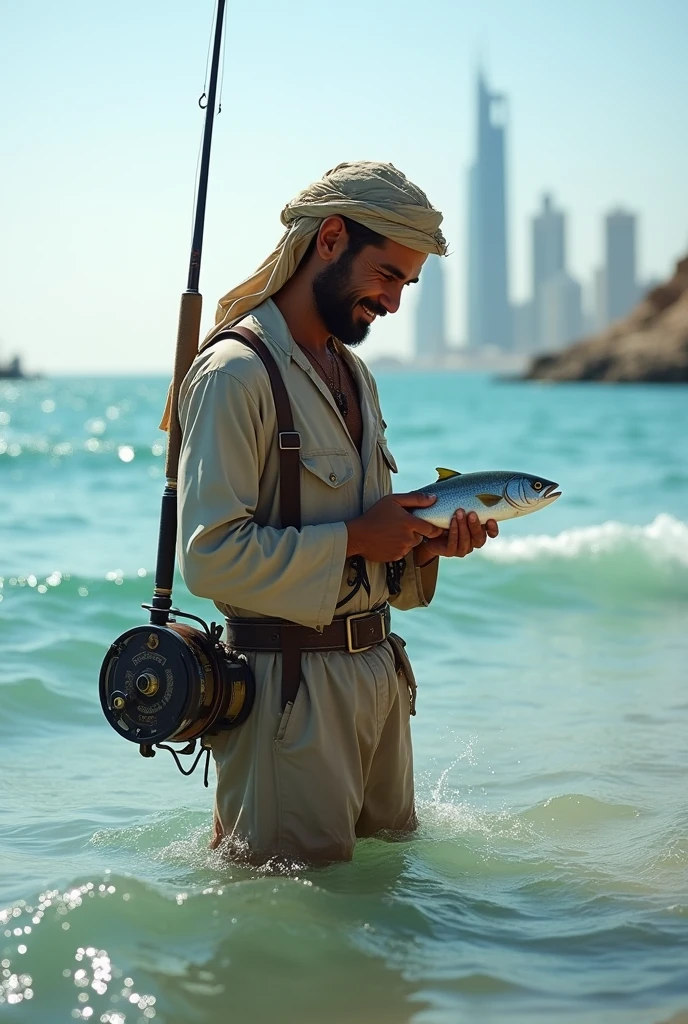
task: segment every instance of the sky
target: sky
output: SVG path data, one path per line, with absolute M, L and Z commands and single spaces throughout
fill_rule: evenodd
M 665 277 L 688 248 L 687 3 L 683 0 L 432 0 L 352 0 L 335 5 L 316 0 L 229 0 L 221 112 L 215 122 L 200 289 L 204 297 L 203 332 L 212 324 L 217 299 L 261 263 L 281 235 L 280 210 L 301 188 L 344 159 L 390 160 L 425 190 L 445 216 L 443 229 L 452 250 L 445 267 L 450 340 L 459 344 L 465 336 L 467 170 L 475 151 L 475 73 L 482 62 L 491 87 L 508 96 L 508 213 L 512 301 L 527 297 L 530 277 L 529 221 L 547 190 L 568 214 L 569 270 L 586 285 L 602 257 L 602 218 L 619 204 L 639 214 L 639 270 L 641 279 Z M 21 352 L 28 369 L 50 373 L 168 373 L 172 367 L 180 293 L 186 287 L 196 169 L 204 118 L 196 102 L 203 87 L 214 0 L 118 0 L 118 4 L 1 0 L 3 29 L 0 35 L 0 168 L 0 358 Z M 375 324 L 360 354 L 409 356 L 417 292 L 408 288 L 400 313 Z

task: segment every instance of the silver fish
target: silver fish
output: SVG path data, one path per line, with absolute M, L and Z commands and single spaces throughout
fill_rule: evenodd
M 543 508 L 557 499 L 561 494 L 556 483 L 544 478 L 516 472 L 500 471 L 475 472 L 463 474 L 448 469 L 438 468 L 438 479 L 435 483 L 416 489 L 416 493 L 436 495 L 437 500 L 431 507 L 414 509 L 412 514 L 441 528 L 448 529 L 453 514 L 458 509 L 476 513 L 483 525 L 490 519 L 501 521 L 525 515 Z

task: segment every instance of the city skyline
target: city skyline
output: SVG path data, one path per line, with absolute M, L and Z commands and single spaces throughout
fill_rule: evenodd
M 500 349 L 506 354 L 530 356 L 541 352 L 558 350 L 573 341 L 603 330 L 615 320 L 625 317 L 645 294 L 659 283 L 657 279 L 639 280 L 637 276 L 637 215 L 617 207 L 602 216 L 604 265 L 592 268 L 588 279 L 581 281 L 568 272 L 566 257 L 567 214 L 554 206 L 551 192 L 542 194 L 541 209 L 531 217 L 531 296 L 523 301 L 510 303 L 511 328 L 513 344 L 509 350 L 486 342 L 482 347 L 494 361 Z M 448 274 L 440 259 L 429 258 L 430 274 L 421 274 L 420 291 L 415 311 L 413 358 L 416 363 L 440 365 L 455 354 L 479 353 L 481 346 L 450 338 L 446 325 L 446 299 Z
M 510 245 L 507 203 L 509 172 L 507 158 L 508 95 L 491 90 L 482 67 L 476 72 L 475 153 L 467 177 L 467 317 L 464 338 L 452 343 L 447 336 L 445 306 L 445 274 L 439 261 L 430 259 L 426 280 L 421 275 L 421 292 L 416 306 L 413 360 L 424 365 L 451 365 L 456 354 L 464 355 L 469 364 L 482 356 L 494 362 L 501 357 L 557 351 L 572 342 L 602 329 L 628 314 L 640 298 L 655 282 L 638 280 L 637 215 L 618 206 L 603 216 L 603 265 L 593 267 L 582 282 L 571 273 L 567 261 L 568 212 L 556 207 L 551 190 L 542 192 L 540 209 L 530 216 L 530 294 L 519 303 L 510 295 Z

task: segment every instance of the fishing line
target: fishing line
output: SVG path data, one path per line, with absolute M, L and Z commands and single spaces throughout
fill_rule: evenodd
M 225 19 L 223 23 L 223 31 L 221 48 L 220 67 L 220 75 L 218 109 L 217 113 L 220 114 L 222 110 L 222 98 L 224 77 L 225 63 L 226 36 L 227 32 L 227 19 Z
M 210 64 L 217 9 L 217 0 L 215 0 L 211 22 L 202 94 L 198 98 L 198 105 L 201 110 L 205 110 L 207 103 L 208 73 Z M 193 237 L 195 216 L 198 195 L 199 173 L 203 147 L 203 135 L 199 140 L 194 182 L 194 187 L 190 223 L 190 241 Z M 224 41 L 226 37 L 226 20 L 223 24 L 222 47 L 222 62 L 220 92 L 221 92 L 224 69 Z
M 203 91 L 197 103 L 201 109 L 205 109 L 207 102 L 204 105 L 203 100 L 207 99 L 208 77 L 208 72 L 210 63 L 213 40 L 213 31 L 216 20 L 217 4 L 217 0 L 215 0 L 211 22 L 204 78 Z M 224 31 L 223 38 L 224 40 Z
M 190 221 L 190 234 L 189 236 L 190 244 L 193 238 L 195 222 L 195 214 L 197 202 L 198 191 L 200 172 L 200 165 L 202 154 L 203 141 L 201 140 L 199 143 L 196 168 L 195 172 L 193 197 Z

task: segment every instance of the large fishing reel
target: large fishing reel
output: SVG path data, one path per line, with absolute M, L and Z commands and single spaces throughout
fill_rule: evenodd
M 229 650 L 221 641 L 221 627 L 214 623 L 209 627 L 200 619 L 173 609 L 172 614 L 195 619 L 203 626 L 202 630 L 170 618 L 166 625 L 149 624 L 135 627 L 122 634 L 109 648 L 101 668 L 99 686 L 102 709 L 111 727 L 121 736 L 139 745 L 141 754 L 149 758 L 155 755 L 154 745 L 172 751 L 180 771 L 190 775 L 207 746 L 203 741 L 208 735 L 240 726 L 250 714 L 255 695 L 255 685 L 252 673 L 245 656 Z M 201 739 L 201 750 L 191 769 L 185 772 L 175 754 L 194 752 L 197 739 Z M 188 745 L 180 752 L 162 745 L 166 742 L 184 742 Z

